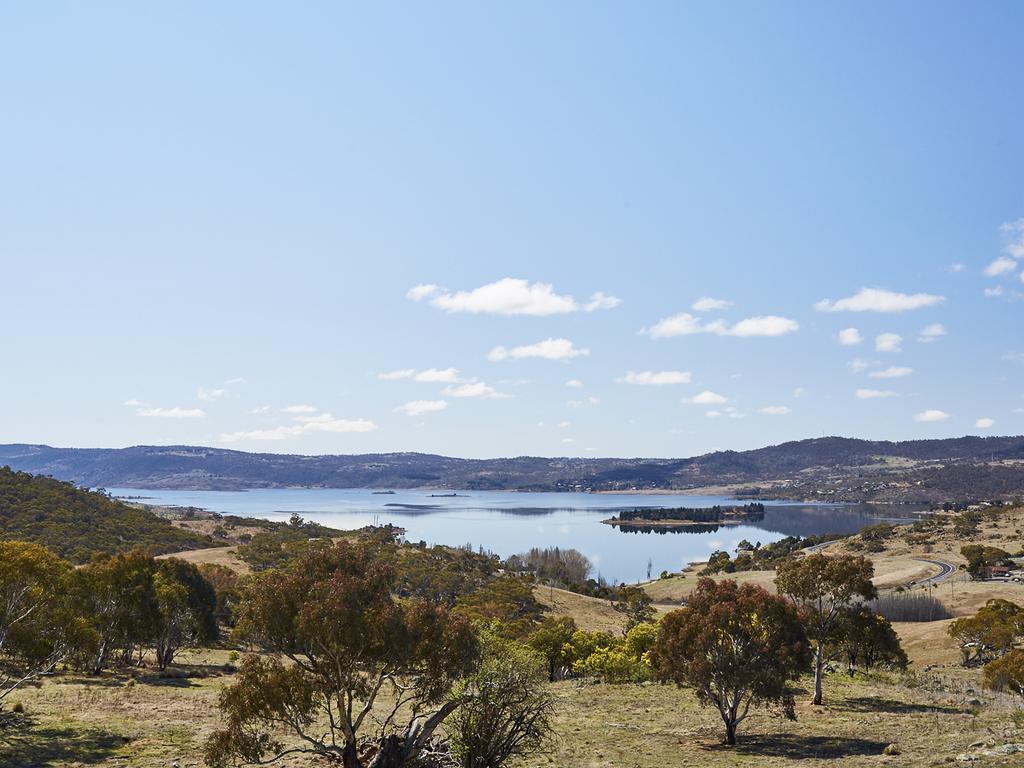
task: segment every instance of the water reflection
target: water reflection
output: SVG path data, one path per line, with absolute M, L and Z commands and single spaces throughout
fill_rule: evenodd
M 433 497 L 429 491 L 396 490 L 391 494 L 367 489 L 253 489 L 246 492 L 110 489 L 117 496 L 142 496 L 145 503 L 199 507 L 224 514 L 287 521 L 292 513 L 334 528 L 349 529 L 390 523 L 405 529 L 407 540 L 450 545 L 472 544 L 506 557 L 527 551 L 532 547 L 560 546 L 578 549 L 593 562 L 593 576 L 600 574 L 611 582 L 633 582 L 645 577 L 649 560 L 655 573 L 678 570 L 691 561 L 705 559 L 716 549 L 733 550 L 742 539 L 766 544 L 790 535 L 802 536 L 853 532 L 876 522 L 915 516 L 908 508 L 767 503 L 763 520 L 735 525 L 688 526 L 684 531 L 651 531 L 628 536 L 601 521 L 629 508 L 733 506 L 744 503 L 721 496 L 608 495 L 573 493 L 459 492 L 459 497 Z

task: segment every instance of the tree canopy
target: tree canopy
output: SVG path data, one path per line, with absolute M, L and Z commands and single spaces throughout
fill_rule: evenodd
M 780 703 L 787 716 L 795 718 L 793 697 L 789 685 L 810 663 L 810 648 L 805 631 L 795 608 L 789 601 L 752 584 L 738 585 L 732 580 L 717 582 L 703 577 L 684 608 L 670 613 L 663 617 L 651 657 L 655 675 L 660 679 L 695 689 L 700 702 L 717 707 L 725 727 L 725 743 L 735 745 L 737 729 L 754 705 Z
M 212 765 L 229 765 L 233 759 L 259 763 L 295 752 L 332 756 L 348 768 L 388 768 L 407 764 L 425 748 L 439 725 L 463 702 L 450 696 L 455 682 L 473 669 L 478 655 L 477 642 L 468 620 L 451 614 L 443 605 L 395 597 L 396 574 L 379 547 L 341 542 L 331 547 L 319 548 L 285 568 L 257 575 L 240 612 L 238 634 L 272 655 L 250 657 L 241 664 L 238 681 L 222 694 L 221 704 L 228 726 L 210 737 L 206 757 Z M 301 746 L 284 747 L 273 734 L 282 724 L 301 740 Z M 382 715 L 378 696 L 387 685 L 393 697 Z M 328 734 L 319 732 L 322 713 L 329 715 Z M 372 736 L 366 733 L 373 723 L 377 726 Z
M 874 571 L 872 563 L 862 556 L 846 555 L 831 557 L 816 553 L 805 556 L 784 561 L 779 565 L 775 582 L 780 593 L 789 597 L 798 608 L 814 648 L 815 689 L 813 704 L 821 704 L 823 700 L 822 684 L 824 665 L 835 634 L 845 614 L 857 599 L 870 600 L 878 595 L 872 581 Z

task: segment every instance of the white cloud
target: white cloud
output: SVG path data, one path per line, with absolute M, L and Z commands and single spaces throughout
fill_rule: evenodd
M 698 318 L 686 312 L 658 320 L 653 326 L 640 331 L 656 339 L 669 338 L 684 335 L 707 333 L 723 336 L 748 337 L 773 337 L 780 336 L 799 330 L 799 324 L 792 319 L 776 316 L 756 316 L 744 319 L 732 325 L 720 320 L 704 323 Z
M 902 312 L 940 304 L 945 301 L 945 297 L 925 293 L 907 294 L 876 288 L 863 288 L 853 296 L 834 301 L 826 299 L 816 302 L 815 307 L 818 311 L 833 312 L 845 311 L 860 312 L 866 311 L 888 313 Z
M 391 371 L 378 373 L 377 378 L 384 381 L 405 380 L 411 379 L 421 383 L 458 383 L 458 369 L 450 367 L 445 369 L 432 368 L 417 372 L 415 369 L 399 369 Z
M 639 385 L 651 385 L 655 386 L 685 384 L 690 383 L 692 376 L 690 372 L 678 371 L 646 371 L 640 372 L 628 371 L 624 377 L 617 379 L 618 382 Z
M 509 349 L 502 346 L 495 347 L 488 355 L 488 359 L 492 361 L 500 361 L 511 359 L 539 358 L 554 361 L 571 359 L 576 357 L 589 355 L 589 349 L 576 348 L 570 340 L 562 338 L 556 339 L 550 338 L 531 345 L 520 346 Z
M 691 309 L 697 312 L 707 312 L 727 309 L 733 307 L 733 302 L 727 300 L 714 298 L 705 296 L 698 299 L 691 305 Z
M 414 369 L 399 369 L 391 371 L 378 373 L 376 377 L 380 380 L 388 381 L 408 379 L 412 378 L 416 373 Z
M 863 341 L 863 337 L 857 328 L 851 327 L 841 330 L 837 335 L 838 342 L 842 345 L 847 346 L 860 345 Z
M 994 419 L 985 417 L 983 418 L 979 418 L 975 423 L 975 427 L 979 429 L 988 429 L 995 425 Z
M 875 350 L 881 352 L 897 352 L 901 351 L 902 338 L 899 334 L 891 333 L 884 333 L 877 336 L 875 340 Z
M 1001 357 L 1001 360 L 1005 362 L 1015 362 L 1024 363 L 1024 352 L 1015 352 L 1012 351 L 1004 353 Z
M 742 320 L 730 327 L 725 328 L 720 334 L 741 337 L 765 336 L 770 337 L 781 336 L 798 330 L 799 326 L 797 322 L 791 319 L 777 316 L 758 316 Z
M 660 320 L 648 329 L 644 329 L 640 333 L 645 333 L 656 339 L 695 334 L 705 332 L 705 328 L 701 324 L 700 319 L 687 313 L 681 313 Z
M 421 298 L 431 295 L 430 302 L 433 306 L 452 313 L 462 312 L 482 314 L 544 316 L 575 312 L 580 308 L 572 296 L 555 294 L 552 284 L 536 282 L 531 284 L 525 279 L 505 278 L 469 291 L 449 292 L 437 292 L 437 289 L 422 294 Z
M 439 289 L 438 285 L 430 284 L 420 284 L 408 290 L 406 294 L 406 298 L 413 301 L 420 301 L 436 293 Z
M 702 405 L 718 405 L 728 402 L 728 398 L 722 395 L 709 390 L 705 390 L 685 401 L 691 404 Z
M 571 422 L 567 421 L 568 420 L 563 420 L 557 424 L 557 427 L 561 429 L 569 428 L 571 426 Z
M 856 390 L 855 396 L 859 399 L 875 399 L 897 397 L 899 393 L 889 390 L 880 390 L 865 388 L 861 388 Z
M 914 417 L 915 421 L 928 423 L 945 421 L 949 418 L 949 414 L 943 411 L 935 409 L 929 409 L 918 413 Z
M 767 406 L 760 409 L 760 412 L 769 415 L 785 415 L 790 413 L 791 409 L 785 406 Z
M 443 400 L 418 400 L 414 401 L 410 401 L 395 409 L 409 416 L 420 416 L 426 414 L 439 412 L 445 410 L 449 404 Z
M 257 441 L 275 441 L 291 439 L 315 432 L 342 433 L 364 433 L 374 431 L 378 428 L 374 422 L 364 419 L 337 419 L 330 414 L 325 413 L 315 416 L 299 416 L 295 418 L 296 423 L 267 429 L 227 433 L 220 435 L 220 441 L 226 443 Z
M 1014 259 L 1004 256 L 996 259 L 989 264 L 984 270 L 985 275 L 991 277 L 1001 276 L 1015 271 L 1017 267 L 1017 263 Z
M 442 390 L 443 395 L 459 398 L 473 398 L 504 399 L 512 396 L 500 392 L 483 382 L 471 382 L 457 385 L 449 385 Z
M 318 409 L 313 406 L 304 404 L 288 405 L 280 410 L 285 413 L 294 414 L 306 414 L 315 413 Z
M 1005 250 L 1007 254 L 1016 259 L 1024 259 L 1024 217 L 1015 221 L 1002 224 L 1000 228 L 1001 231 L 1008 234 L 1009 238 Z
M 592 294 L 589 301 L 584 308 L 586 312 L 591 312 L 599 310 L 610 310 L 620 305 L 622 300 L 616 296 L 607 295 L 602 292 L 597 292 Z
M 568 407 L 577 409 L 589 406 L 597 406 L 600 402 L 599 398 L 591 396 L 583 400 L 570 400 L 566 402 Z
M 991 288 L 986 288 L 983 292 L 986 297 L 1001 297 L 1004 293 L 1003 286 L 999 285 Z
M 269 413 L 272 409 L 270 405 L 261 405 L 253 408 L 250 413 L 258 415 L 265 414 Z
M 802 387 L 797 387 L 793 390 L 792 395 L 795 398 L 802 398 L 808 393 L 806 388 Z
M 582 381 L 578 379 L 571 379 L 565 382 L 565 387 L 576 388 L 580 388 L 584 386 Z
M 314 416 L 300 416 L 296 418 L 305 432 L 323 432 L 342 433 L 355 432 L 360 433 L 374 431 L 378 427 L 373 422 L 365 419 L 339 419 L 328 413 L 324 413 Z
M 955 263 L 948 266 L 948 271 L 955 273 L 961 273 L 966 271 L 967 267 L 964 263 Z
M 203 410 L 196 408 L 190 408 L 172 407 L 168 408 L 160 407 L 140 407 L 136 412 L 137 415 L 145 417 L 175 418 L 179 419 L 184 418 L 202 418 L 207 415 Z
M 918 336 L 918 342 L 925 343 L 930 343 L 936 341 L 941 337 L 947 335 L 947 331 L 941 323 L 934 323 L 925 327 Z
M 721 412 L 717 410 L 707 410 L 704 415 L 708 418 L 717 418 L 722 416 Z
M 878 363 L 877 362 L 858 357 L 848 362 L 847 366 L 853 373 L 858 373 Z
M 422 383 L 456 383 L 459 381 L 457 368 L 450 367 L 445 369 L 439 369 L 433 368 L 418 372 L 414 377 L 414 381 Z
M 125 401 L 122 405 L 129 407 L 138 407 L 146 404 L 141 401 L 133 398 Z
M 243 377 L 236 377 L 227 380 L 223 383 L 228 386 L 247 384 L 247 380 Z
M 561 439 L 562 444 L 570 444 L 575 443 L 575 438 L 570 437 L 566 437 Z
M 913 369 L 909 367 L 892 366 L 886 369 L 878 371 L 873 371 L 868 375 L 872 378 L 886 379 L 893 378 L 900 378 L 908 376 L 913 373 Z
M 197 390 L 197 399 L 204 401 L 214 401 L 224 396 L 227 392 L 227 390 L 223 388 L 215 389 L 207 389 L 203 387 L 199 387 Z

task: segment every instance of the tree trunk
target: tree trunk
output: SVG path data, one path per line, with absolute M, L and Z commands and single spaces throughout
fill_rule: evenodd
M 374 756 L 370 764 L 371 768 L 401 768 L 406 765 L 411 757 L 408 743 L 397 735 L 391 734 L 381 740 L 378 746 L 378 751 Z
M 105 637 L 101 642 L 93 668 L 92 673 L 94 675 L 99 675 L 106 665 L 109 645 L 108 641 Z
M 361 762 L 359 758 L 356 741 L 354 740 L 345 743 L 342 755 L 342 763 L 345 768 L 362 768 Z
M 729 720 L 725 721 L 726 729 L 726 734 L 725 743 L 730 746 L 734 746 L 736 743 L 736 722 Z
M 820 644 L 815 650 L 815 691 L 812 705 L 820 705 L 823 703 L 822 684 L 824 661 L 823 653 Z

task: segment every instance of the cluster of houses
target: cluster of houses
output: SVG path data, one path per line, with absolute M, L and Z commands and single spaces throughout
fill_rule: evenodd
M 989 581 L 1010 582 L 1015 582 L 1024 583 L 1024 557 L 1015 557 L 1009 559 L 1013 562 L 1012 566 L 1000 565 L 996 565 L 986 566 L 982 568 L 979 575 L 981 580 Z

